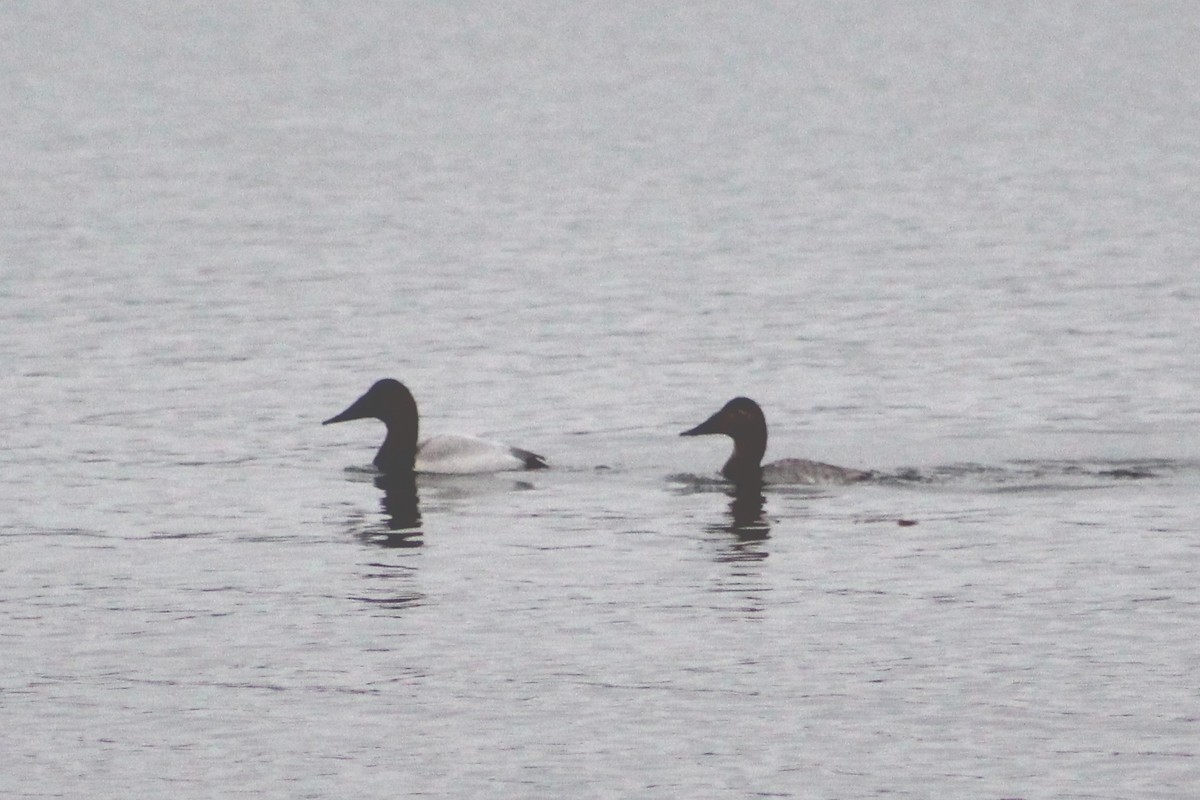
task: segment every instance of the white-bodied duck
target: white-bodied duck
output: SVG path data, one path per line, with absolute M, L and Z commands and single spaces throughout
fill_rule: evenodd
M 869 479 L 873 473 L 801 459 L 785 459 L 764 465 L 760 464 L 767 447 L 767 428 L 764 414 L 757 402 L 745 397 L 736 397 L 706 420 L 692 429 L 682 432 L 680 436 L 694 436 L 710 434 L 723 434 L 733 438 L 734 450 L 720 473 L 734 484 L 849 484 Z
M 399 381 L 388 378 L 377 381 L 368 391 L 341 413 L 324 421 L 324 425 L 366 418 L 380 419 L 387 427 L 386 437 L 373 462 L 380 471 L 389 474 L 409 472 L 449 474 L 469 474 L 547 468 L 547 463 L 543 457 L 534 453 L 476 437 L 459 435 L 440 435 L 418 442 L 418 409 L 411 392 Z

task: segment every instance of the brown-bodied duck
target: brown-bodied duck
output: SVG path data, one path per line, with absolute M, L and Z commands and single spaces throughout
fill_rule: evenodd
M 789 458 L 762 465 L 761 461 L 765 453 L 767 444 L 767 427 L 764 414 L 757 402 L 745 397 L 736 397 L 702 423 L 680 434 L 684 436 L 723 434 L 732 438 L 734 447 L 732 454 L 721 470 L 723 477 L 736 484 L 849 484 L 869 479 L 873 473 L 802 459 Z

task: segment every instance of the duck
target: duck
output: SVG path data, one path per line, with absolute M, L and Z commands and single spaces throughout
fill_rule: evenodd
M 767 427 L 764 413 L 758 403 L 748 397 L 735 397 L 702 423 L 679 434 L 686 437 L 714 434 L 723 434 L 732 438 L 734 447 L 732 454 L 721 470 L 721 474 L 732 483 L 739 485 L 784 484 L 850 484 L 867 480 L 873 476 L 871 472 L 802 459 L 789 458 L 762 465 L 761 461 L 765 453 L 767 444 Z
M 412 393 L 401 381 L 386 377 L 373 384 L 370 389 L 342 412 L 321 422 L 326 425 L 367 418 L 379 419 L 387 426 L 386 438 L 372 462 L 380 472 L 388 474 L 417 473 L 446 474 L 473 474 L 548 468 L 545 458 L 530 451 L 472 436 L 458 435 L 439 435 L 418 441 L 418 409 Z

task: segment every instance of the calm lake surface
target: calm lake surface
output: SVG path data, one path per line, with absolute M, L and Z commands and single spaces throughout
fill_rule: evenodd
M 0 356 L 0 469 L 0 795 L 9 798 L 466 798 L 1189 798 L 1200 794 L 1200 316 L 1200 4 L 1094 4 L 504 4 L 51 2 L 0 8 Z M 419 506 L 366 470 L 384 432 L 378 422 L 319 426 L 382 376 L 405 380 L 422 406 L 422 431 L 478 433 L 547 455 L 550 471 L 418 480 Z M 771 426 L 769 457 L 799 456 L 880 471 L 881 479 L 852 487 L 770 487 L 761 499 L 733 497 L 716 477 L 729 441 L 677 437 L 739 393 L 759 400 Z

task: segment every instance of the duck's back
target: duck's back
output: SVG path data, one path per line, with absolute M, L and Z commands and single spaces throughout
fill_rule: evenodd
M 477 437 L 461 435 L 440 435 L 423 440 L 418 446 L 414 471 L 421 473 L 448 474 L 470 474 L 541 468 L 546 466 L 544 459 L 536 454 Z
M 804 459 L 787 458 L 763 466 L 763 481 L 767 483 L 784 484 L 805 484 L 809 485 L 828 484 L 834 485 L 855 483 L 869 479 L 873 474 L 865 471 L 842 467 Z

